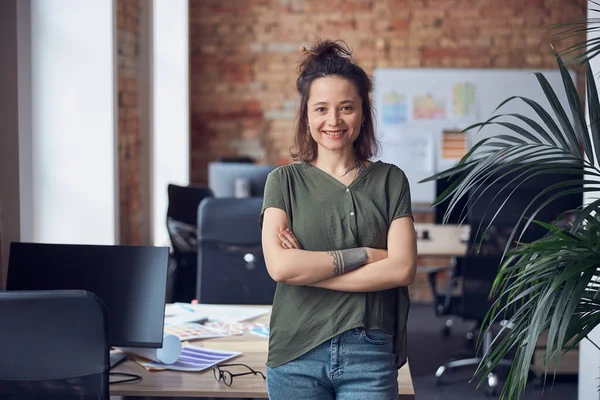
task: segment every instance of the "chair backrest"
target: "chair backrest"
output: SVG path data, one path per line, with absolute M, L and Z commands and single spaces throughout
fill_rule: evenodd
M 70 290 L 68 291 L 26 291 L 0 292 L 0 320 L 2 324 L 0 331 L 0 399 L 27 399 L 32 398 L 55 399 L 100 400 L 109 399 L 109 339 L 108 318 L 106 308 L 98 296 L 86 291 Z
M 276 168 L 274 165 L 228 162 L 212 162 L 208 164 L 208 185 L 215 197 L 228 198 L 262 197 L 268 175 Z
M 175 253 L 184 253 L 189 252 L 193 253 L 197 252 L 196 233 L 197 211 L 200 203 L 204 198 L 213 196 L 212 192 L 209 188 L 201 186 L 180 186 L 169 183 L 168 193 L 167 228 L 173 247 Z
M 259 217 L 263 199 L 259 197 L 238 199 L 234 198 L 207 198 L 201 202 L 198 212 L 198 240 L 199 246 L 197 282 L 197 298 L 201 303 L 210 304 L 272 304 L 276 284 L 267 273 L 262 248 L 261 232 L 259 224 Z

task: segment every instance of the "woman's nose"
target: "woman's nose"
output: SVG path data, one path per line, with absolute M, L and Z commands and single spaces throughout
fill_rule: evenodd
M 328 115 L 328 119 L 327 121 L 330 126 L 335 126 L 339 124 L 340 120 L 339 116 L 337 111 L 333 111 Z

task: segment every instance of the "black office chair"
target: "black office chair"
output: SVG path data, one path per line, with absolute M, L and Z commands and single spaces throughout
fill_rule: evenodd
M 479 327 L 495 300 L 489 297 L 493 283 L 497 275 L 502 259 L 502 255 L 468 255 L 462 259 L 462 304 L 460 316 L 466 320 L 476 321 Z M 465 357 L 452 359 L 438 368 L 435 374 L 436 383 L 441 383 L 442 377 L 446 371 L 465 366 L 476 366 L 480 364 L 483 355 L 489 352 L 495 335 L 494 331 L 490 328 L 481 333 L 481 347 L 478 352 Z M 499 380 L 496 371 L 491 371 L 486 378 L 486 394 L 495 395 L 499 384 Z M 509 367 L 513 361 L 507 359 L 499 361 L 498 365 Z M 510 316 L 510 309 L 504 313 L 505 319 L 499 323 L 505 325 Z M 532 364 L 531 372 L 535 374 Z
M 0 331 L 0 399 L 5 400 L 25 399 L 74 400 L 109 400 L 109 329 L 107 312 L 104 303 L 95 295 L 87 291 L 71 290 L 69 291 L 26 291 L 0 292 L 0 320 L 2 324 Z
M 452 316 L 463 316 L 463 294 L 461 290 L 463 279 L 463 257 L 453 257 L 449 267 L 430 267 L 428 273 L 429 283 L 433 298 L 435 315 L 448 317 L 441 331 L 444 337 L 450 336 L 453 323 Z M 467 243 L 467 254 L 490 255 L 502 255 L 513 227 L 496 224 L 489 226 L 485 236 L 476 223 L 470 229 L 471 235 Z M 475 320 L 472 328 L 466 334 L 467 347 L 473 347 L 475 336 L 482 320 Z M 449 276 L 442 288 L 438 284 L 438 275 L 443 271 L 449 271 Z
M 259 217 L 263 200 L 261 196 L 250 198 L 206 198 L 200 205 L 198 211 L 198 242 L 199 246 L 198 263 L 197 299 L 203 304 L 272 304 L 276 284 L 267 273 L 262 248 L 261 232 L 259 224 Z
M 496 277 L 502 259 L 502 255 L 466 255 L 462 260 L 462 303 L 460 316 L 466 320 L 476 321 L 480 325 L 493 303 L 489 296 L 493 282 Z M 491 328 L 483 332 L 480 353 L 463 358 L 453 359 L 440 366 L 435 373 L 436 382 L 441 384 L 441 378 L 446 371 L 465 366 L 478 366 L 482 359 L 482 355 L 489 351 L 494 335 Z M 487 394 L 494 394 L 498 385 L 498 377 L 493 371 L 487 378 Z M 511 360 L 502 360 L 499 365 L 510 366 Z
M 172 245 L 172 253 L 170 270 L 169 291 L 167 298 L 167 302 L 189 302 L 196 297 L 196 281 L 198 252 L 197 235 L 197 212 L 199 204 L 204 198 L 214 196 L 209 188 L 201 186 L 181 186 L 168 184 L 168 193 L 167 228 Z
M 443 336 L 448 338 L 451 334 L 451 329 L 453 325 L 453 320 L 451 316 L 462 315 L 462 296 L 456 293 L 461 283 L 462 269 L 462 257 L 452 257 L 450 265 L 437 267 L 427 267 L 428 280 L 433 299 L 434 309 L 436 316 L 441 317 L 446 316 L 447 318 L 441 330 Z M 438 283 L 438 276 L 443 272 L 447 272 L 448 276 L 442 288 Z M 465 338 L 470 342 L 473 338 L 473 334 L 470 330 Z

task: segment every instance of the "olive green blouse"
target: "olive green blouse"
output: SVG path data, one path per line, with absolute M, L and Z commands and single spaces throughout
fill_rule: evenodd
M 287 213 L 290 228 L 298 240 L 302 249 L 310 251 L 328 251 L 360 247 L 387 248 L 387 235 L 391 222 L 396 218 L 412 216 L 409 183 L 403 171 L 394 165 L 377 161 L 364 170 L 350 185 L 346 186 L 325 172 L 307 163 L 296 163 L 280 167 L 271 172 L 267 179 L 260 221 L 266 208 L 273 207 L 281 209 Z M 273 368 L 293 360 L 335 336 L 353 328 L 380 329 L 395 334 L 395 351 L 398 368 L 406 362 L 406 323 L 409 306 L 408 288 L 404 287 L 382 291 L 365 293 L 344 292 L 312 287 L 278 283 L 274 298 L 270 326 L 269 351 L 267 365 Z

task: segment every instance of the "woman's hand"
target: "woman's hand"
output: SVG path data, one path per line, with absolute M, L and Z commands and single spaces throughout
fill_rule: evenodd
M 298 241 L 292 231 L 288 228 L 281 227 L 278 232 L 278 236 L 281 242 L 281 246 L 285 249 L 301 249 Z

